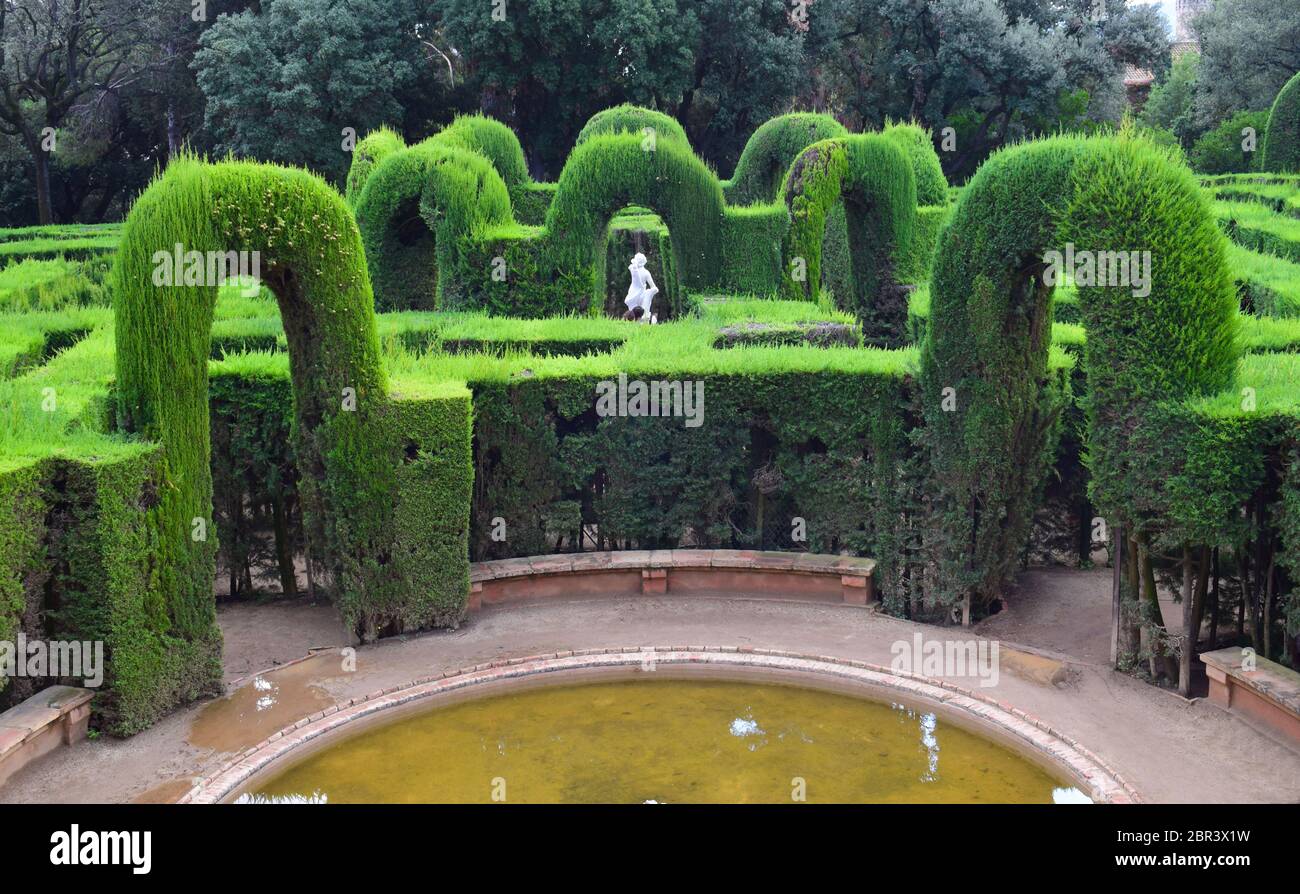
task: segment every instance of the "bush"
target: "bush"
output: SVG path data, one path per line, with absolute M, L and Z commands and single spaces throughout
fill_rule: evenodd
M 731 179 L 722 184 L 728 203 L 738 205 L 773 202 L 778 199 L 781 185 L 790 166 L 798 155 L 808 146 L 826 139 L 848 135 L 848 130 L 830 115 L 801 112 L 786 114 L 770 119 L 755 130 L 746 143 Z
M 887 125 L 882 134 L 896 143 L 911 163 L 916 183 L 916 200 L 920 206 L 948 205 L 948 184 L 928 130 L 915 123 L 895 123 Z
M 1242 132 L 1249 129 L 1257 141 L 1261 140 L 1266 128 L 1268 115 L 1264 112 L 1240 112 L 1203 135 L 1195 142 L 1191 152 L 1191 165 L 1196 172 L 1212 175 L 1247 172 L 1253 169 L 1257 154 L 1254 150 L 1248 151 L 1243 150 L 1243 143 L 1246 139 Z
M 574 150 L 597 135 L 618 134 L 632 134 L 643 138 L 645 128 L 652 128 L 656 141 L 663 139 L 680 142 L 689 148 L 689 140 L 684 129 L 675 118 L 658 111 L 629 104 L 622 104 L 596 113 L 585 124 L 575 141 Z
M 906 291 L 897 284 L 897 272 L 912 235 L 916 208 L 915 181 L 911 164 L 895 140 L 881 135 L 855 135 L 820 142 L 803 151 L 791 166 L 782 189 L 791 220 L 783 251 L 787 266 L 782 289 L 786 297 L 817 301 L 822 281 L 822 248 L 829 214 L 841 202 L 845 208 L 849 266 L 853 291 L 835 298 L 837 305 L 863 321 L 864 335 L 868 342 L 887 345 L 904 343 L 906 336 Z
M 1259 168 L 1274 173 L 1300 172 L 1300 73 L 1296 73 L 1280 90 L 1270 110 L 1263 145 L 1263 156 Z
M 1136 532 L 1149 521 L 1169 455 L 1151 448 L 1157 406 L 1217 392 L 1232 384 L 1239 355 L 1234 288 L 1225 259 L 1225 245 L 1196 181 L 1164 152 L 1130 133 L 1113 138 L 1058 137 L 1001 151 L 989 159 L 973 177 L 940 240 L 931 286 L 932 311 L 922 362 L 922 398 L 931 463 L 928 479 L 938 509 L 931 543 L 941 585 L 927 597 L 941 611 L 968 598 L 977 610 L 996 596 L 1009 576 L 1027 535 L 1036 494 L 1052 456 L 1057 420 L 1049 388 L 1046 392 L 1051 290 L 1041 282 L 1046 249 L 1069 242 L 1089 251 L 1150 250 L 1152 261 L 1151 291 L 1143 298 L 1117 288 L 1079 288 L 1087 335 L 1088 451 L 1092 498 L 1108 521 Z
M 301 497 L 311 558 L 334 593 L 345 622 L 366 641 L 386 632 L 457 623 L 463 615 L 467 567 L 453 562 L 454 546 L 463 536 L 455 494 L 468 491 L 468 393 L 430 387 L 405 387 L 402 398 L 390 398 L 380 363 L 372 296 L 357 230 L 341 198 L 320 179 L 303 171 L 240 163 L 209 165 L 180 159 L 140 197 L 127 220 L 117 271 L 120 296 L 116 322 L 118 413 L 125 430 L 164 445 L 169 470 L 156 507 L 145 515 L 160 550 L 157 572 L 177 634 L 192 638 L 211 628 L 214 540 L 190 538 L 194 521 L 212 514 L 207 366 L 214 290 L 201 286 L 169 287 L 152 283 L 153 252 L 179 242 L 189 250 L 258 251 L 263 255 L 264 282 L 278 297 L 294 370 L 294 449 L 303 477 Z M 381 161 L 362 194 L 364 200 L 391 156 Z M 453 180 L 467 167 L 451 167 Z M 418 532 L 408 517 L 421 518 Z

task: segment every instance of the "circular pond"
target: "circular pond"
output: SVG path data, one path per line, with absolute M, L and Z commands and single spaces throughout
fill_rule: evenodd
M 327 744 L 272 775 L 250 781 L 239 801 L 365 803 L 686 803 L 690 802 L 1033 803 L 1086 800 L 1083 795 L 1033 762 L 926 709 L 867 700 L 842 693 L 764 682 L 705 679 L 652 679 L 645 674 L 634 679 L 531 688 L 427 709 Z

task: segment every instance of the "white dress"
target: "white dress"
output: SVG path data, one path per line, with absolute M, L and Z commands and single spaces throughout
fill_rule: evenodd
M 625 303 L 629 311 L 633 310 L 637 307 L 643 308 L 644 313 L 640 321 L 650 323 L 652 301 L 658 290 L 648 269 L 643 265 L 631 265 L 629 269 L 631 280 Z

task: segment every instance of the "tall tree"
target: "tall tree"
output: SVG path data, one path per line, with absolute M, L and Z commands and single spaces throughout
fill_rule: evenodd
M 1300 69 L 1300 0 L 1219 0 L 1195 18 L 1192 23 L 1202 48 L 1197 94 L 1197 113 L 1201 130 L 1210 129 L 1239 110 L 1267 110 L 1285 82 Z
M 0 133 L 17 138 L 32 158 L 39 223 L 53 222 L 50 173 L 52 152 L 57 151 L 60 130 L 74 115 L 81 105 L 113 93 L 132 72 L 131 50 L 139 40 L 141 18 L 135 6 L 126 0 L 0 0 Z
M 509 123 L 521 137 L 534 176 L 555 177 L 587 117 L 604 108 L 627 101 L 673 112 L 693 77 L 694 49 L 701 39 L 699 19 L 673 0 L 510 0 L 498 3 L 481 0 L 442 0 L 438 5 L 437 29 L 454 48 L 484 111 Z
M 193 62 L 198 84 L 206 100 L 205 128 L 215 151 L 285 163 L 306 165 L 335 180 L 343 178 L 349 162 L 343 130 L 350 127 L 358 137 L 377 125 L 389 124 L 403 130 L 417 130 L 427 122 L 409 122 L 413 111 L 430 108 L 429 97 L 443 96 L 447 88 L 445 72 L 430 61 L 421 38 L 427 12 L 417 0 L 263 0 L 259 9 L 220 17 L 202 35 Z
M 1083 125 L 1095 120 L 1118 120 L 1124 108 L 1122 74 L 1126 64 L 1159 69 L 1168 63 L 1168 41 L 1155 10 L 1117 0 L 1106 3 L 1104 18 L 1090 0 L 884 0 L 870 5 L 850 0 L 815 0 L 810 9 L 808 49 L 814 74 L 810 87 L 820 103 L 855 127 L 877 127 L 887 118 L 913 118 L 938 131 L 951 126 L 957 134 L 957 149 L 943 158 L 950 175 L 963 176 L 1000 144 L 1041 131 Z

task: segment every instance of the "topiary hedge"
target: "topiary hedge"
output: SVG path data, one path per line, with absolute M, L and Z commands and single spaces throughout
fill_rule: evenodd
M 1300 172 L 1300 73 L 1296 73 L 1280 90 L 1270 110 L 1264 139 L 1260 169 L 1273 173 Z
M 1138 537 L 1151 522 L 1167 454 L 1150 450 L 1150 435 L 1162 405 L 1224 390 L 1232 383 L 1239 351 L 1234 290 L 1225 259 L 1225 242 L 1192 175 L 1157 148 L 1130 134 L 1113 138 L 1055 138 L 1005 150 L 991 157 L 973 177 L 940 240 L 931 285 L 932 314 L 922 362 L 922 396 L 937 521 L 931 545 L 940 583 L 927 597 L 941 611 L 961 602 L 978 609 L 997 597 L 1009 576 L 1027 532 L 1035 496 L 1051 458 L 1058 417 L 1044 391 L 1051 324 L 1050 287 L 1043 282 L 1047 250 L 1069 244 L 1088 252 L 1150 251 L 1150 293 L 1136 296 L 1131 287 L 1080 287 L 1079 294 L 1088 335 L 1084 359 L 1089 384 L 1087 462 L 1092 478 L 1090 494 L 1104 516 Z
M 906 340 L 907 292 L 897 284 L 897 269 L 911 239 L 916 206 L 915 180 L 910 163 L 894 141 L 881 135 L 857 135 L 824 141 L 805 149 L 791 165 L 782 189 L 791 224 L 785 236 L 783 292 L 787 297 L 818 300 L 822 281 L 822 251 L 829 213 L 841 202 L 845 211 L 848 265 L 853 293 L 835 296 L 838 306 L 860 318 L 867 342 L 893 346 Z
M 768 203 L 778 199 L 787 171 L 798 155 L 809 146 L 830 138 L 847 136 L 850 132 L 831 116 L 818 113 L 796 112 L 775 117 L 760 125 L 745 144 L 731 179 L 722 183 L 727 202 L 733 205 Z
M 684 129 L 676 119 L 659 111 L 629 104 L 622 104 L 598 112 L 591 117 L 580 131 L 574 146 L 574 150 L 596 136 L 614 134 L 631 134 L 645 139 L 648 135 L 646 129 L 653 131 L 654 140 L 666 139 L 679 142 L 689 148 L 689 140 Z
M 405 151 L 393 152 L 373 164 L 355 205 L 381 308 L 485 309 L 494 313 L 533 317 L 562 313 L 594 313 L 604 306 L 610 220 L 629 206 L 644 206 L 665 221 L 672 250 L 670 264 L 686 290 L 773 294 L 782 288 L 782 245 L 790 218 L 776 192 L 792 159 L 818 134 L 845 134 L 844 129 L 828 116 L 797 113 L 768 121 L 751 139 L 733 180 L 723 185 L 691 149 L 677 123 L 657 112 L 623 105 L 592 117 L 554 186 L 527 182 L 517 142 L 504 126 L 486 119 L 460 119 L 443 133 Z M 817 232 L 829 257 L 845 262 L 818 266 L 819 284 L 844 307 L 869 308 L 881 271 L 873 242 L 854 252 L 849 243 L 880 236 L 862 213 L 870 203 L 858 202 L 850 240 L 850 222 L 836 198 L 817 219 Z M 921 128 L 893 125 L 885 141 L 902 148 L 904 158 L 946 200 L 941 176 L 933 183 L 937 160 Z M 441 199 L 426 188 L 423 181 L 440 173 L 430 153 L 437 152 L 444 166 L 469 165 L 475 173 L 459 186 L 450 181 Z M 929 255 L 908 256 L 909 241 L 892 246 L 890 274 L 925 265 Z M 669 137 L 647 141 L 642 127 L 657 127 Z M 470 215 L 441 207 L 443 200 L 474 210 Z M 727 205 L 724 189 L 745 205 Z M 447 147 L 460 148 L 466 155 L 447 154 Z M 885 314 L 895 323 L 902 312 Z
M 465 536 L 459 494 L 468 494 L 468 394 L 413 389 L 401 396 L 390 395 L 379 359 L 372 295 L 356 226 L 339 196 L 311 173 L 262 165 L 178 160 L 140 197 L 127 220 L 117 270 L 119 298 L 116 308 L 118 414 L 122 429 L 161 443 L 167 458 L 167 481 L 146 518 L 159 552 L 158 572 L 167 600 L 167 613 L 181 634 L 196 636 L 212 625 L 212 582 L 215 538 L 191 535 L 212 516 L 207 365 L 215 285 L 158 285 L 152 276 L 155 252 L 178 243 L 193 251 L 260 251 L 263 283 L 276 295 L 284 319 L 295 393 L 294 448 L 302 474 L 301 496 L 311 557 L 336 598 L 345 622 L 364 640 L 397 630 L 458 623 L 463 613 L 468 566 L 454 562 L 454 544 Z M 404 520 L 412 511 L 424 520 L 419 531 Z M 430 590 L 432 568 L 444 577 Z
M 893 123 L 886 126 L 881 133 L 901 148 L 912 166 L 916 184 L 916 199 L 918 204 L 924 206 L 948 205 L 948 184 L 928 130 L 916 123 Z

